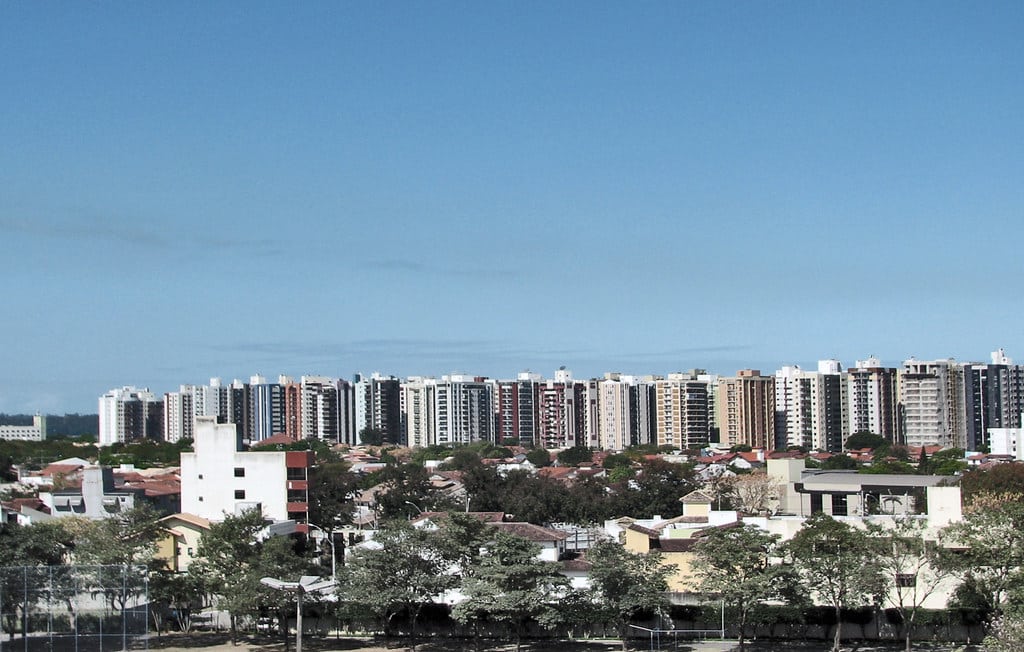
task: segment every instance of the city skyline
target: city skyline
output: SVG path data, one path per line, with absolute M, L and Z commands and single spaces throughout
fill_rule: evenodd
M 124 384 L 165 391 L 218 376 L 390 373 L 402 376 L 462 372 L 508 378 L 527 368 L 548 375 L 563 364 L 581 378 L 610 372 L 663 374 L 696 367 L 723 374 L 838 358 L 847 366 L 872 354 L 893 367 L 909 357 L 984 361 L 995 347 L 1021 357 L 1019 243 L 1024 232 L 1024 123 L 1024 6 L 1013 2 L 862 5 L 536 3 L 496 4 L 179 4 L 171 6 L 7 5 L 0 9 L 0 171 L 0 266 L 7 309 L 0 323 L 0 412 L 93 412 L 97 395 Z

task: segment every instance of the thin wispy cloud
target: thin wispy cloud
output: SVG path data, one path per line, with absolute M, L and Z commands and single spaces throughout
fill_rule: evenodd
M 42 219 L 14 218 L 0 216 L 0 233 L 18 233 L 46 239 L 74 241 L 89 240 L 124 244 L 144 249 L 191 253 L 198 251 L 240 251 L 255 255 L 273 255 L 283 253 L 283 248 L 280 242 L 268 239 L 255 239 L 216 237 L 179 233 L 168 234 L 148 227 L 144 222 L 99 218 L 62 221 Z
M 521 271 L 505 269 L 498 269 L 475 265 L 468 265 L 464 267 L 457 267 L 441 265 L 414 260 L 391 259 L 378 261 L 367 261 L 363 263 L 365 267 L 385 271 L 422 275 L 432 275 L 456 277 L 491 278 L 510 278 L 520 275 Z
M 216 351 L 226 356 L 225 364 L 237 365 L 239 361 L 265 369 L 298 368 L 305 372 L 333 374 L 375 370 L 389 373 L 438 375 L 459 371 L 496 375 L 527 369 L 546 372 L 564 365 L 585 375 L 613 371 L 637 373 L 660 373 L 683 364 L 700 367 L 716 363 L 733 364 L 733 358 L 752 348 L 747 344 L 686 347 L 668 350 L 601 352 L 584 348 L 535 345 L 490 339 L 462 340 L 419 338 L 377 338 L 337 342 L 317 342 L 265 341 L 239 342 L 212 347 Z
M 156 232 L 137 225 L 116 225 L 112 221 L 92 220 L 85 222 L 61 222 L 43 219 L 35 219 L 0 217 L 0 232 L 19 233 L 46 238 L 70 240 L 88 239 L 114 241 L 135 245 L 151 247 L 162 247 L 170 244 L 170 240 Z

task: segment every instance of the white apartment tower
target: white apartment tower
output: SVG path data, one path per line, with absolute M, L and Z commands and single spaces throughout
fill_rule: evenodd
M 598 399 L 598 414 L 597 447 L 602 450 L 623 450 L 630 445 L 629 385 L 619 373 L 606 373 L 605 378 L 597 383 Z
M 907 446 L 922 446 L 933 445 L 962 447 L 966 444 L 965 400 L 963 367 L 953 359 L 926 361 L 920 361 L 912 358 L 904 362 L 899 384 L 900 401 L 903 407 L 903 425 Z
M 425 447 L 431 445 L 435 440 L 435 411 L 436 379 L 413 376 L 406 379 L 402 386 L 402 404 L 403 424 L 407 445 L 414 447 Z
M 190 385 L 181 385 L 178 392 L 169 392 L 164 394 L 164 436 L 166 441 L 173 443 L 183 439 L 193 439 L 193 433 L 195 420 L 194 387 Z
M 102 446 L 142 439 L 162 439 L 162 402 L 147 388 L 137 388 L 130 385 L 110 390 L 98 399 L 99 423 L 98 443 Z
M 435 397 L 435 443 L 441 445 L 466 444 L 481 440 L 492 441 L 494 429 L 493 383 L 478 377 L 458 374 L 445 376 L 436 384 Z
M 775 372 L 775 447 L 783 449 L 790 446 L 813 448 L 813 415 L 811 386 L 813 382 L 813 375 L 795 366 L 784 366 Z

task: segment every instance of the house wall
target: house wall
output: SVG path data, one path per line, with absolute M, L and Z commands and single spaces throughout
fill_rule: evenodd
M 222 521 L 225 515 L 235 515 L 259 505 L 265 517 L 278 521 L 288 520 L 288 485 L 285 452 L 271 451 L 240 451 L 236 430 L 234 424 L 218 424 L 214 418 L 198 417 L 195 432 L 195 453 L 181 453 L 181 510 L 214 521 Z

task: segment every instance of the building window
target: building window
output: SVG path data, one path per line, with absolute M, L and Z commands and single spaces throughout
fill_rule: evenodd
M 198 474 L 198 479 L 201 480 L 203 479 L 203 474 Z
M 234 477 L 245 477 L 245 468 L 243 467 L 235 467 L 234 470 Z
M 234 498 L 237 499 L 245 499 L 246 495 L 246 494 L 245 490 L 235 490 L 234 493 Z
M 287 480 L 297 481 L 298 480 L 307 480 L 306 467 L 287 467 Z
M 202 496 L 199 496 L 198 499 L 199 502 L 203 502 L 203 500 L 204 500 Z
M 896 586 L 903 588 L 914 588 L 916 585 L 916 579 L 917 575 L 914 573 L 896 573 Z

